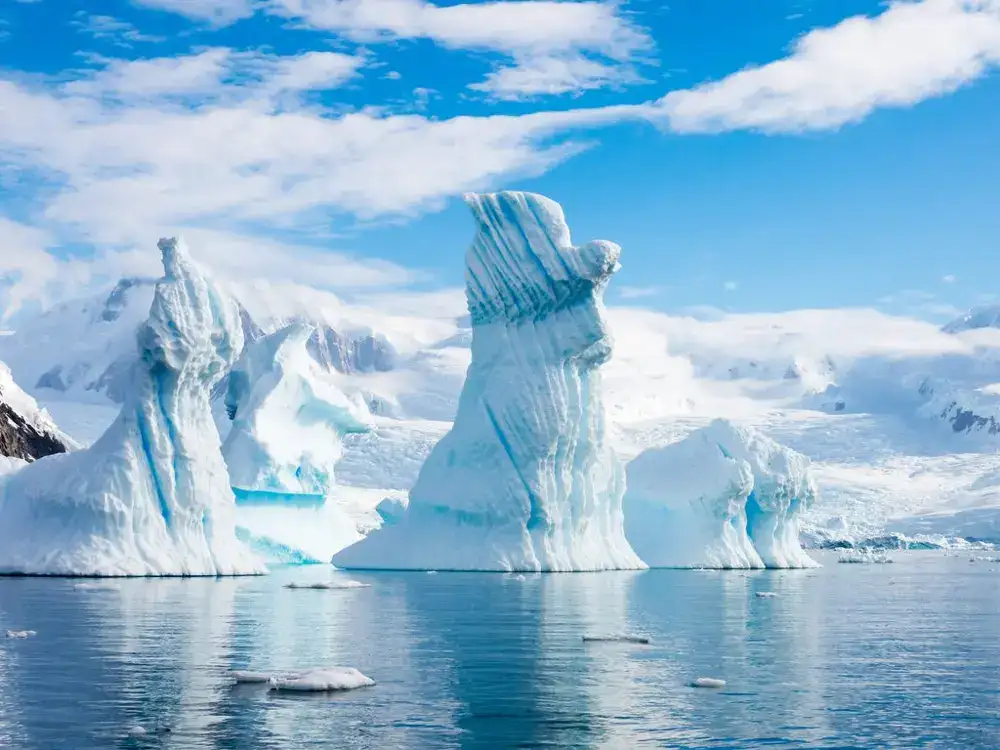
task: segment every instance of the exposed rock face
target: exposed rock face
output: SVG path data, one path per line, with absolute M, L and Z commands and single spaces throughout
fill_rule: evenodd
M 61 433 L 45 412 L 39 409 L 35 401 L 15 384 L 6 366 L 0 362 L 0 456 L 19 459 L 30 462 L 43 457 L 65 452 L 74 446 L 69 438 Z

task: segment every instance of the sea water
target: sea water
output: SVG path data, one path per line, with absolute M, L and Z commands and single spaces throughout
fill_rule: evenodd
M 1000 564 L 970 554 L 893 553 L 893 564 L 840 565 L 835 554 L 820 555 L 825 567 L 816 570 L 741 572 L 683 571 L 509 576 L 500 574 L 340 573 L 326 566 L 288 567 L 262 578 L 122 580 L 119 588 L 75 588 L 79 580 L 0 578 L 0 630 L 34 630 L 31 637 L 0 639 L 0 748 L 25 748 L 605 748 L 899 747 L 990 748 L 1000 747 Z M 288 670 L 331 665 L 356 667 L 378 684 L 347 693 L 290 696 L 268 691 L 266 685 L 233 685 L 231 669 Z M 336 589 L 287 589 L 285 584 L 354 579 L 371 587 Z M 722 689 L 695 689 L 689 684 L 700 676 L 726 680 Z M 626 635 L 648 637 L 649 643 L 582 638 Z

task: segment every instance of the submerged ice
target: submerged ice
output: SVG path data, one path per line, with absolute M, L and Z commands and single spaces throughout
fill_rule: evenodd
M 0 488 L 0 571 L 9 573 L 83 575 L 232 575 L 264 572 L 261 565 L 235 536 L 235 503 L 210 410 L 209 392 L 235 361 L 243 342 L 237 309 L 190 260 L 182 243 L 172 239 L 159 241 L 165 274 L 157 286 L 147 322 L 138 330 L 139 362 L 119 416 L 98 440 L 85 450 L 44 458 L 5 478 Z
M 651 567 L 739 568 L 803 568 L 817 565 L 800 546 L 798 527 L 800 513 L 814 502 L 817 491 L 809 469 L 809 459 L 748 427 L 737 426 L 721 418 L 672 445 L 646 450 L 628 465 L 628 490 L 625 500 L 626 533 L 637 554 Z
M 623 471 L 608 441 L 599 367 L 610 357 L 612 342 L 604 319 L 603 290 L 618 266 L 619 246 L 601 240 L 573 248 L 561 207 L 545 197 L 526 193 L 505 192 L 465 197 L 476 221 L 477 233 L 466 257 L 466 295 L 473 329 L 471 361 L 452 430 L 434 447 L 411 491 L 408 509 L 394 522 L 334 557 L 334 563 L 341 567 L 450 570 L 559 571 L 619 569 L 644 567 L 625 539 L 622 517 Z

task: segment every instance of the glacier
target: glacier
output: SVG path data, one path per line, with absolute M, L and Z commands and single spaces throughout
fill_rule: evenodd
M 118 418 L 88 449 L 43 458 L 4 478 L 0 488 L 0 573 L 97 576 L 216 575 L 256 574 L 266 572 L 259 560 L 235 537 L 235 504 L 209 403 L 209 392 L 234 363 L 244 343 L 236 304 L 218 290 L 188 255 L 184 244 L 175 238 L 159 240 L 165 276 L 156 284 L 149 317 L 137 334 L 139 360 Z
M 717 419 L 678 442 L 661 447 L 646 449 L 627 465 L 627 490 L 624 502 L 627 538 L 644 562 L 651 567 L 756 568 L 806 568 L 818 565 L 804 551 L 799 540 L 799 518 L 815 501 L 817 492 L 807 457 L 772 440 L 751 427 L 738 426 L 725 419 Z
M 354 520 L 338 506 L 333 494 L 336 487 L 335 467 L 342 454 L 342 437 L 371 430 L 371 418 L 363 402 L 349 398 L 307 350 L 315 328 L 302 323 L 294 323 L 248 344 L 229 376 L 225 404 L 232 423 L 222 449 L 237 504 L 237 525 L 255 548 L 279 553 L 281 558 L 326 563 L 333 554 L 361 537 Z
M 478 229 L 466 256 L 466 298 L 472 326 L 471 359 L 453 427 L 434 447 L 411 490 L 408 508 L 398 519 L 333 557 L 334 564 L 343 568 L 508 571 L 588 571 L 645 567 L 625 539 L 621 506 L 625 472 L 610 445 L 599 368 L 611 357 L 612 343 L 604 315 L 603 292 L 611 276 L 618 268 L 619 246 L 600 240 L 573 247 L 561 206 L 543 196 L 520 192 L 465 195 Z

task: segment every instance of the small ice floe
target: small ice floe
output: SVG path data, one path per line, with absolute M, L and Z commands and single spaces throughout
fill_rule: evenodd
M 777 593 L 770 591 L 759 591 L 755 592 L 755 596 L 759 598 L 774 598 L 778 596 Z
M 11 639 L 24 639 L 37 635 L 36 631 L 32 630 L 6 630 L 6 638 Z
M 606 635 L 584 636 L 582 638 L 583 642 L 619 642 L 626 643 L 649 644 L 650 640 L 649 637 L 637 635 L 617 634 L 619 635 Z
M 715 678 L 703 677 L 699 677 L 690 683 L 690 686 L 696 688 L 708 688 L 717 689 L 726 687 L 726 682 L 723 680 Z
M 439 572 L 435 570 L 429 570 L 425 572 L 428 575 L 435 575 Z
M 296 671 L 278 672 L 234 671 L 232 675 L 238 684 L 267 684 L 270 690 L 301 692 L 323 692 L 351 690 L 375 685 L 375 681 L 365 675 L 354 667 L 319 667 Z
M 849 552 L 841 554 L 838 558 L 838 563 L 851 564 L 886 564 L 894 562 L 885 552 L 873 552 L 857 551 L 855 552 Z
M 130 737 L 138 737 L 145 736 L 149 733 L 142 725 L 136 725 L 131 727 L 127 730 L 126 735 Z
M 293 582 L 285 585 L 285 588 L 292 589 L 334 590 L 344 590 L 370 587 L 370 584 L 360 582 L 352 580 L 347 580 L 343 581 L 334 581 L 311 583 L 297 583 Z
M 93 583 L 87 582 L 75 584 L 73 588 L 79 591 L 120 591 L 121 589 L 120 585 L 116 583 L 103 583 L 97 582 Z
M 970 558 L 970 563 L 975 562 L 984 562 L 993 563 L 1000 562 L 1000 558 L 991 557 L 987 556 L 979 556 Z

